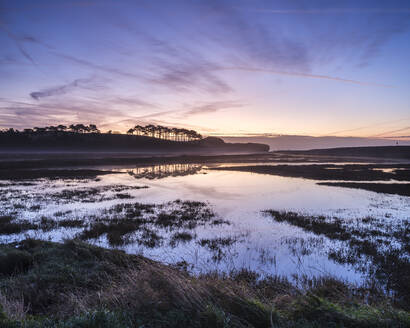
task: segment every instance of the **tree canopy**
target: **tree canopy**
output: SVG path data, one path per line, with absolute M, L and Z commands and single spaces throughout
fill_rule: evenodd
M 202 139 L 202 135 L 193 130 L 190 130 L 182 128 L 169 128 L 164 126 L 158 125 L 148 125 L 144 126 L 136 125 L 135 127 L 131 128 L 126 132 L 129 134 L 134 134 L 142 136 L 151 136 L 149 137 L 164 139 L 178 141 L 189 141 L 198 140 Z
M 127 134 L 131 135 L 144 136 L 155 138 L 184 142 L 189 141 L 200 140 L 204 137 L 196 131 L 182 128 L 171 128 L 159 125 L 149 125 L 143 126 L 137 125 L 128 130 Z M 12 128 L 3 130 L 0 130 L 1 134 L 11 135 L 18 134 L 24 134 L 28 135 L 41 134 L 66 133 L 77 133 L 81 134 L 88 133 L 100 133 L 100 131 L 95 124 L 91 124 L 87 125 L 83 124 L 72 124 L 68 126 L 59 124 L 61 125 L 53 126 L 27 128 L 21 131 Z M 111 130 L 107 133 L 112 133 Z

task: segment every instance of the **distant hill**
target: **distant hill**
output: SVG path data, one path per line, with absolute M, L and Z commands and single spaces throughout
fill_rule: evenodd
M 199 140 L 187 141 L 176 141 L 144 136 L 119 134 L 97 133 L 52 132 L 30 134 L 26 133 L 0 134 L 0 151 L 112 151 L 143 152 L 171 152 L 209 152 L 232 153 L 256 153 L 269 151 L 269 146 L 264 144 L 254 143 L 225 143 L 222 139 L 214 137 L 210 137 Z
M 368 157 L 392 159 L 410 159 L 410 146 L 378 146 L 374 147 L 346 147 L 336 148 L 320 149 L 316 149 L 297 151 L 279 151 L 282 153 L 308 155 L 338 156 L 345 157 Z
M 362 147 L 385 146 L 394 146 L 397 140 L 387 139 L 352 137 L 343 137 L 331 136 L 319 137 L 290 135 L 281 135 L 279 136 L 261 136 L 239 137 L 220 137 L 226 142 L 250 142 L 261 143 L 269 145 L 271 150 L 275 151 L 288 150 L 300 150 L 323 149 L 342 147 Z M 400 145 L 410 145 L 410 140 L 400 140 Z

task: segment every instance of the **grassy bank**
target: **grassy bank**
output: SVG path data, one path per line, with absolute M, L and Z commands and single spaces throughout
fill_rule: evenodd
M 255 273 L 244 271 L 233 273 L 229 276 L 211 275 L 193 277 L 184 271 L 149 260 L 140 256 L 128 255 L 120 251 L 103 249 L 77 241 L 67 241 L 62 244 L 33 240 L 26 240 L 20 243 L 0 246 L 0 327 L 220 327 L 408 327 L 410 323 L 410 313 L 393 308 L 388 298 L 380 297 L 373 301 L 366 301 L 369 291 L 363 292 L 342 282 L 329 278 L 305 281 L 302 287 L 296 288 L 285 279 L 278 277 L 267 277 L 262 279 Z

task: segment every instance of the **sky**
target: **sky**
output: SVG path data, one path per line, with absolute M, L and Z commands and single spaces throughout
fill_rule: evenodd
M 95 123 L 103 130 L 125 131 L 137 124 L 157 124 L 194 129 L 206 135 L 243 136 L 307 135 L 314 136 L 346 136 L 401 139 L 410 139 L 410 1 L 381 0 L 361 1 L 266 1 L 250 0 L 202 1 L 198 0 L 114 1 L 44 1 L 0 0 L 0 128 L 21 128 L 74 123 Z

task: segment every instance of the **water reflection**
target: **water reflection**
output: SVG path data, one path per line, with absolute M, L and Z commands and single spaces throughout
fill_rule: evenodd
M 355 225 L 358 218 L 370 215 L 381 220 L 410 217 L 410 198 L 377 194 L 366 191 L 316 185 L 316 180 L 309 180 L 243 172 L 207 170 L 207 166 L 196 164 L 171 164 L 118 169 L 122 174 L 105 175 L 90 181 L 39 180 L 30 185 L 10 184 L 0 188 L 0 215 L 10 215 L 17 220 L 29 220 L 26 224 L 27 230 L 20 234 L 0 234 L 0 241 L 8 242 L 25 238 L 25 234 L 33 237 L 58 241 L 83 234 L 84 226 L 90 232 L 99 232 L 90 242 L 103 246 L 110 246 L 110 242 L 122 242 L 121 248 L 130 253 L 141 253 L 150 258 L 169 263 L 187 262 L 192 271 L 200 272 L 216 270 L 220 271 L 247 268 L 263 273 L 287 275 L 304 274 L 308 276 L 330 274 L 352 281 L 361 281 L 362 273 L 355 270 L 352 265 L 338 263 L 328 258 L 327 250 L 332 249 L 336 251 L 344 246 L 343 242 L 320 237 L 284 222 L 275 222 L 260 212 L 267 209 L 288 210 L 339 217 Z M 163 224 L 182 217 L 177 213 L 170 217 L 169 204 L 161 208 L 159 204 L 175 203 L 176 199 L 206 202 L 215 213 L 215 217 L 201 225 L 176 227 Z M 155 204 L 156 212 L 141 216 L 130 215 L 124 208 L 136 204 Z M 127 223 L 127 232 L 122 235 L 123 224 Z M 107 215 L 107 210 L 118 209 L 115 213 Z M 47 230 L 55 226 L 65 228 L 54 230 Z M 104 220 L 97 226 L 91 226 L 98 221 Z M 111 216 L 118 221 L 110 220 Z
M 132 169 L 126 171 L 131 176 L 137 179 L 143 179 L 143 178 L 151 180 L 157 179 L 161 179 L 169 177 L 173 177 L 191 175 L 196 174 L 202 169 L 202 165 L 196 164 L 166 164 L 162 165 L 157 165 L 151 166 L 139 167 Z

